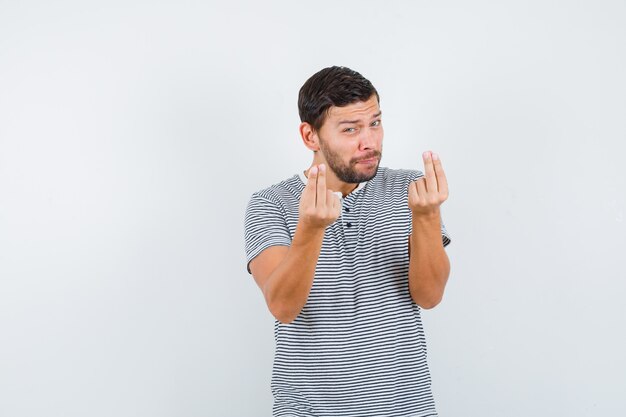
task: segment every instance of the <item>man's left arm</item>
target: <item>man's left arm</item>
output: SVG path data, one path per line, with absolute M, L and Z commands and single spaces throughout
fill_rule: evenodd
M 425 175 L 409 184 L 408 197 L 408 202 L 412 217 L 412 231 L 409 237 L 409 289 L 412 300 L 421 307 L 427 309 L 435 307 L 442 299 L 450 270 L 450 263 L 443 244 L 440 210 L 440 205 L 448 198 L 448 188 L 445 174 L 437 154 L 426 151 L 423 155 Z

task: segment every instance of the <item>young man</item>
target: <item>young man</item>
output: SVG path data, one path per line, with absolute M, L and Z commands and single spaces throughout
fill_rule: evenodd
M 378 416 L 393 417 L 436 416 L 426 356 L 426 346 L 419 308 L 433 308 L 442 299 L 450 268 L 444 247 L 451 241 L 440 218 L 440 206 L 448 197 L 447 181 L 440 160 L 434 152 L 424 152 L 423 157 L 425 175 L 415 170 L 395 170 L 379 167 L 382 151 L 383 131 L 378 93 L 370 82 L 358 73 L 345 67 L 330 67 L 319 71 L 306 81 L 299 92 L 300 133 L 305 146 L 313 152 L 313 162 L 307 170 L 253 194 L 246 211 L 245 234 L 248 269 L 262 291 L 269 309 L 275 318 L 276 348 L 271 386 L 274 397 L 273 416 L 339 417 Z

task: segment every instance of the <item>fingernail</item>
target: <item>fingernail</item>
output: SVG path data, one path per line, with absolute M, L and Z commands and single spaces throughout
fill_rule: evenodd
M 427 151 L 423 153 L 423 157 L 425 158 L 429 158 L 430 157 L 430 153 L 431 152 Z
M 432 154 L 432 158 L 433 160 L 437 160 L 439 159 L 438 154 L 437 154 L 433 152 Z
M 315 166 L 313 166 L 310 170 L 310 174 L 312 175 L 316 175 L 318 171 L 318 168 Z
M 325 172 L 325 165 L 323 164 L 321 164 L 320 163 L 319 168 L 321 172 Z

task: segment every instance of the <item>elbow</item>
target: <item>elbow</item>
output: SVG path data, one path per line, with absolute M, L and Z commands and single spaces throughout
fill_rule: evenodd
M 429 294 L 421 293 L 419 294 L 411 294 L 412 299 L 420 308 L 428 310 L 432 309 L 441 303 L 444 294 Z
M 299 314 L 299 310 L 297 311 L 280 297 L 272 293 L 267 285 L 262 288 L 262 290 L 268 309 L 272 316 L 282 324 L 288 324 L 294 321 Z
M 289 312 L 279 311 L 274 311 L 270 310 L 273 316 L 282 324 L 289 324 L 293 322 L 297 317 L 297 314 L 293 314 Z
M 442 277 L 424 282 L 409 281 L 409 289 L 410 295 L 415 304 L 424 309 L 432 309 L 440 304 L 444 295 L 447 278 L 449 272 L 446 272 L 446 275 Z
M 300 311 L 283 303 L 278 303 L 268 303 L 268 307 L 272 315 L 282 324 L 289 324 L 295 320 L 299 314 Z
M 265 285 L 262 289 L 267 306 L 270 312 L 274 317 L 277 320 L 282 324 L 289 324 L 295 320 L 299 316 L 300 312 L 305 303 L 299 304 L 299 301 L 292 296 L 286 296 L 282 294 L 277 294 L 276 291 L 272 291 L 268 285 Z
M 437 299 L 433 299 L 423 300 L 419 302 L 415 302 L 420 306 L 420 308 L 428 310 L 433 308 L 440 304 L 441 300 L 441 298 Z
M 276 319 L 282 324 L 288 324 L 292 323 L 295 319 L 297 317 L 286 317 L 288 316 L 280 317 L 280 318 L 275 316 Z

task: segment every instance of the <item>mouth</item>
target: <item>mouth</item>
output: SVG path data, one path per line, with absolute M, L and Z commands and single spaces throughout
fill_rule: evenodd
M 377 155 L 362 159 L 358 160 L 357 159 L 356 164 L 365 164 L 367 165 L 374 164 L 378 162 L 379 158 Z

